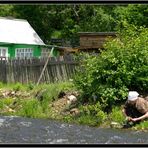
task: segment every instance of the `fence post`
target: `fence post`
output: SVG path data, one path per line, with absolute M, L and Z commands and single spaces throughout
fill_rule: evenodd
M 52 51 L 53 53 L 54 47 L 52 47 L 51 51 L 44 66 L 39 78 L 37 82 L 37 87 L 38 85 L 39 84 L 45 70 L 47 66 L 49 60 L 51 56 Z

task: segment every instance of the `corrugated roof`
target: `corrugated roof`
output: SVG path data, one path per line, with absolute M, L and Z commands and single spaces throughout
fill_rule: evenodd
M 24 44 L 41 45 L 45 45 L 44 43 L 28 22 L 27 20 L 17 19 L 13 19 L 0 17 L 0 42 L 7 43 L 11 43 Z

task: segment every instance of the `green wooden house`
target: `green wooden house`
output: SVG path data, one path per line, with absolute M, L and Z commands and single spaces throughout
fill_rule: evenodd
M 59 53 L 57 49 L 52 50 L 50 50 L 53 49 L 52 46 L 49 46 L 45 45 L 45 44 L 38 35 L 28 22 L 27 20 L 0 17 L 0 57 L 13 58 L 22 58 L 43 57 L 47 57 L 51 51 L 52 51 L 52 55 L 57 56 Z

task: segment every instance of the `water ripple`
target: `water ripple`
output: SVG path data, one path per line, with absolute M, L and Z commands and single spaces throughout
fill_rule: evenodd
M 9 117 L 3 116 L 5 117 L 0 117 L 0 143 L 39 143 L 60 144 L 66 144 L 64 143 L 71 144 L 97 144 L 102 143 L 106 144 L 115 143 L 120 143 L 124 144 L 129 143 L 148 143 L 148 132 L 136 131 L 126 130 L 112 129 L 94 128 L 86 126 L 62 123 L 53 120 L 41 119 L 33 119 L 17 117 Z

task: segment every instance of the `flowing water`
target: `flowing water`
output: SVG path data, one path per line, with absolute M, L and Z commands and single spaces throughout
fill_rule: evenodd
M 0 118 L 0 143 L 5 143 L 24 144 L 22 143 L 28 144 L 26 143 L 45 144 L 113 144 L 117 143 L 117 144 L 121 143 L 124 144 L 128 143 L 133 144 L 137 143 L 139 144 L 148 143 L 148 132 L 136 131 L 127 130 L 123 129 L 115 129 L 107 128 L 109 129 L 100 128 L 96 128 L 71 124 L 62 123 L 57 121 L 44 119 L 33 119 L 17 117 L 9 117 L 3 116 L 1 117 Z

